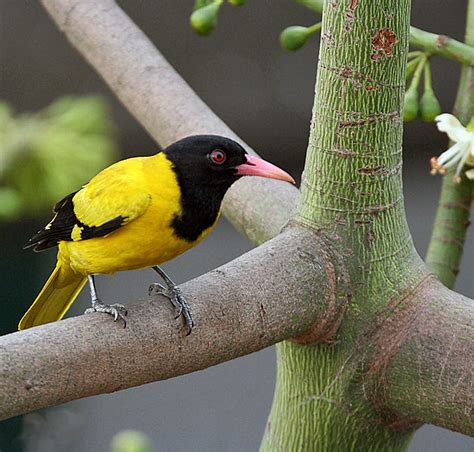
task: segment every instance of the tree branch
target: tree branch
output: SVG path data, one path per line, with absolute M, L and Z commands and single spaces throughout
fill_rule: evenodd
M 415 27 L 411 26 L 410 33 L 409 42 L 411 46 L 433 54 L 435 54 L 460 63 L 464 65 L 474 66 L 474 48 L 472 43 L 463 43 L 445 35 L 441 35 L 425 31 Z M 324 0 L 296 0 L 294 1 L 318 13 L 323 13 L 323 8 Z M 348 5 L 353 4 L 349 1 Z
M 375 405 L 382 404 L 384 417 L 396 419 L 410 419 L 415 422 L 430 423 L 474 436 L 473 416 L 474 412 L 474 305 L 473 301 L 446 288 L 433 277 L 429 277 L 411 295 L 391 307 L 397 312 L 378 333 L 379 338 L 377 359 L 372 363 L 372 372 L 377 370 L 380 376 L 376 393 L 378 400 Z
M 179 320 L 173 321 L 173 312 L 168 300 L 160 297 L 151 301 L 142 301 L 130 306 L 126 330 L 106 316 L 99 314 L 84 315 L 0 337 L 0 420 L 41 408 L 93 395 L 111 392 L 203 369 L 221 362 L 254 352 L 289 337 L 305 332 L 312 326 L 335 321 L 327 315 L 340 316 L 341 306 L 335 306 L 336 277 L 334 268 L 316 235 L 293 227 L 272 240 L 227 264 L 182 286 L 183 291 L 191 305 L 196 325 L 191 336 L 185 336 L 185 329 Z
M 157 142 L 164 146 L 188 135 L 213 133 L 230 137 L 245 144 L 223 121 L 219 119 L 178 74 L 144 34 L 113 0 L 42 0 L 43 5 L 72 44 L 99 73 L 115 94 Z M 225 213 L 235 226 L 255 242 L 260 243 L 279 232 L 292 213 L 290 208 L 299 194 L 296 188 L 282 182 L 246 178 L 233 185 L 226 198 L 223 207 Z
M 438 55 L 465 65 L 474 66 L 474 47 L 463 43 L 445 35 L 440 35 L 424 31 L 412 26 L 410 28 L 410 39 L 409 41 L 411 46 L 433 54 Z

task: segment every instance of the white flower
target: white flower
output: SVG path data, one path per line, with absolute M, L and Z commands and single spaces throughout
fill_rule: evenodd
M 454 179 L 456 183 L 460 183 L 460 175 L 464 165 L 474 166 L 474 127 L 471 131 L 471 122 L 468 128 L 464 127 L 456 117 L 450 114 L 441 114 L 436 117 L 437 126 L 439 131 L 446 133 L 454 145 L 438 157 L 432 157 L 430 162 L 431 164 L 431 174 L 439 173 L 443 175 L 446 173 L 447 169 L 457 164 Z M 466 171 L 466 175 L 469 179 L 474 180 L 474 168 Z

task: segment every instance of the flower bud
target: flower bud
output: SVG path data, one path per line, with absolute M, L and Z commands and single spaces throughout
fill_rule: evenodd
M 205 36 L 209 34 L 215 27 L 217 23 L 217 15 L 220 7 L 222 3 L 222 0 L 219 0 L 201 8 L 195 10 L 192 14 L 190 18 L 190 22 L 193 29 L 199 34 Z
M 405 93 L 403 110 L 403 121 L 408 122 L 414 120 L 418 114 L 418 95 L 416 86 L 412 85 Z
M 422 119 L 427 122 L 433 122 L 436 116 L 441 115 L 441 107 L 438 100 L 435 95 L 432 89 L 430 90 L 425 90 L 422 97 L 420 101 L 420 114 Z
M 312 34 L 308 27 L 298 26 L 291 26 L 282 31 L 280 35 L 280 42 L 282 47 L 288 50 L 293 51 L 297 50 L 304 46 L 310 35 Z

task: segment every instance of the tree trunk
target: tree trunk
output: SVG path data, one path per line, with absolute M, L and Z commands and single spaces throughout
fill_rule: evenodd
M 277 380 L 273 405 L 261 447 L 262 451 L 289 450 L 321 451 L 348 450 L 398 451 L 406 448 L 416 424 L 379 411 L 376 400 L 366 396 L 361 380 L 368 378 L 371 349 L 368 342 L 380 318 L 398 292 L 413 289 L 424 276 L 413 246 L 404 215 L 401 173 L 402 155 L 402 110 L 408 42 L 410 0 L 383 0 L 375 2 L 364 0 L 345 2 L 329 0 L 325 3 L 317 82 L 310 137 L 300 202 L 295 221 L 318 231 L 338 245 L 349 265 L 349 277 L 352 282 L 351 293 L 339 294 L 351 300 L 337 337 L 326 338 L 326 344 L 312 345 L 285 342 L 277 345 Z

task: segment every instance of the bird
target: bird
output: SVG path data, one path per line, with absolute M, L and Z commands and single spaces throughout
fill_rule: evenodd
M 189 335 L 194 324 L 190 307 L 179 287 L 159 266 L 195 246 L 211 232 L 220 216 L 223 197 L 232 184 L 244 176 L 256 176 L 296 183 L 290 175 L 278 167 L 247 152 L 242 145 L 229 138 L 217 135 L 196 135 L 183 138 L 151 156 L 129 158 L 115 163 L 100 172 L 79 190 L 68 195 L 54 205 L 52 220 L 23 246 L 38 252 L 58 246 L 57 263 L 51 275 L 33 303 L 19 322 L 18 329 L 22 330 L 62 319 L 87 281 L 90 289 L 91 306 L 85 313 L 99 312 L 111 315 L 115 321 L 121 319 L 125 328 L 127 311 L 123 304 L 105 304 L 98 294 L 95 282 L 96 275 L 107 275 L 121 271 L 148 268 L 155 270 L 165 284 L 155 283 L 150 286 L 149 293 L 159 293 L 170 299 L 175 309 L 177 318 L 182 316 Z

